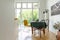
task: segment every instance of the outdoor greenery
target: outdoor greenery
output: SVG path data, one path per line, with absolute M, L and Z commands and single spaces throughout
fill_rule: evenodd
M 28 20 L 28 22 L 29 24 L 32 20 L 35 21 L 38 19 L 38 9 L 33 9 L 33 13 L 32 14 L 32 9 L 23 9 L 19 17 L 18 16 L 19 24 L 22 23 L 23 23 L 24 20 Z

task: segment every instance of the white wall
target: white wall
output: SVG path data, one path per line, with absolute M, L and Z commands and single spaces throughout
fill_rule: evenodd
M 40 9 L 39 18 L 40 20 L 44 19 L 43 11 L 46 9 L 46 5 L 47 1 L 45 0 L 40 0 Z
M 53 19 L 57 19 L 55 17 L 51 16 L 51 6 L 58 2 L 60 0 L 47 0 L 47 7 L 49 10 L 49 21 L 50 19 L 49 23 L 50 21 L 49 26 L 49 30 L 53 32 L 54 33 L 56 33 L 56 31 L 53 27 L 53 24 L 55 20 Z M 54 21 L 53 22 L 53 20 L 54 20 Z
M 15 16 L 14 9 L 14 0 L 0 0 L 0 40 L 16 40 L 16 27 L 14 21 L 14 14 Z

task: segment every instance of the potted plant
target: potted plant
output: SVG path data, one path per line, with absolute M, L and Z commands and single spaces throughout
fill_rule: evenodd
M 60 23 L 56 23 L 52 26 L 56 29 L 60 29 Z

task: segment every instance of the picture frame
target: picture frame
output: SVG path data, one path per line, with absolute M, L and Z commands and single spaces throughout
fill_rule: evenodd
M 60 1 L 51 6 L 51 16 L 58 15 L 60 14 Z

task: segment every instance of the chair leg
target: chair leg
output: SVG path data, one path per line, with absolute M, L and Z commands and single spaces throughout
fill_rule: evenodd
M 40 39 L 41 37 L 41 29 L 40 31 Z
M 33 26 L 32 28 L 32 35 L 33 33 Z
M 45 29 L 43 29 L 43 32 L 45 36 Z
M 49 25 L 48 27 L 48 33 L 49 31 Z

